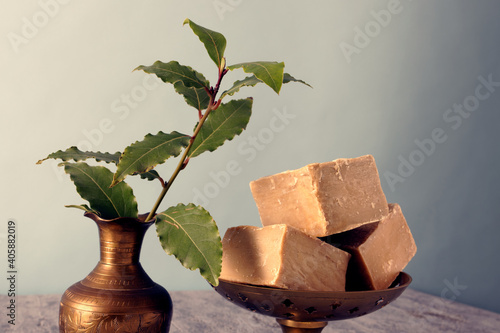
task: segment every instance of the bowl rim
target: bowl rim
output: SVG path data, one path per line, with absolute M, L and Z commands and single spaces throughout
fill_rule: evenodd
M 354 291 L 320 291 L 298 290 L 283 289 L 265 286 L 261 286 L 242 283 L 229 281 L 224 279 L 219 279 L 219 285 L 213 288 L 218 288 L 221 281 L 225 284 L 244 289 L 247 292 L 261 293 L 264 292 L 280 292 L 301 297 L 301 295 L 309 297 L 330 297 L 334 294 L 336 297 L 361 296 L 366 296 L 369 294 L 379 295 L 386 292 L 394 292 L 405 289 L 410 285 L 413 280 L 411 276 L 408 273 L 401 271 L 390 287 L 386 289 Z

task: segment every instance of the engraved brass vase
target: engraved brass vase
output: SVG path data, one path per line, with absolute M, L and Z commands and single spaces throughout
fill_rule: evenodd
M 95 221 L 98 227 L 100 243 L 100 261 L 90 274 L 81 281 L 74 284 L 65 291 L 61 299 L 59 318 L 60 333 L 79 332 L 112 333 L 119 332 L 140 332 L 163 333 L 169 331 L 172 314 L 172 301 L 167 291 L 161 286 L 152 281 L 140 264 L 139 259 L 142 242 L 147 229 L 152 225 L 154 221 L 144 222 L 147 215 L 141 215 L 138 219 L 130 218 L 119 218 L 111 220 L 105 220 L 92 213 L 84 214 Z

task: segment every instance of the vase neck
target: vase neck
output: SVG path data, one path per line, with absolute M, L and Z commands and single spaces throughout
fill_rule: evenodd
M 147 274 L 142 267 L 139 261 L 140 253 L 143 239 L 147 230 L 154 222 L 144 222 L 145 216 L 141 215 L 139 218 L 118 218 L 110 220 L 105 220 L 92 213 L 86 213 L 85 215 L 93 220 L 97 224 L 99 232 L 100 248 L 100 260 L 96 266 L 81 283 L 87 288 L 102 289 L 110 290 L 115 289 L 126 290 L 152 288 L 156 285 Z
M 144 237 L 147 230 L 152 223 L 148 223 L 140 222 L 135 219 L 120 219 L 112 221 L 96 221 L 99 229 L 100 249 L 100 263 L 104 264 L 121 265 L 125 265 L 138 264 L 139 262 L 141 248 Z

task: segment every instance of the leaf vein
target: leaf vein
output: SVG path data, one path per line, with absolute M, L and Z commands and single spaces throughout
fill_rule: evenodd
M 210 269 L 211 275 L 215 277 L 214 270 L 203 252 L 197 245 L 186 230 L 185 229 L 173 216 L 164 213 L 162 214 L 166 216 L 179 227 L 190 240 L 193 245 L 195 246 L 198 251 L 202 256 Z
M 154 154 L 156 150 L 157 154 L 159 154 L 159 152 L 157 149 L 161 148 L 163 145 L 171 143 L 182 138 L 188 137 L 186 136 L 183 136 L 179 137 L 173 138 L 158 145 L 148 150 L 137 158 L 137 159 L 121 172 L 119 175 L 120 176 L 128 173 L 126 172 L 138 163 L 146 156 L 150 154 Z M 156 155 L 157 159 L 159 158 L 159 155 Z M 154 167 L 153 165 L 151 169 Z
M 76 167 L 78 166 L 72 166 L 82 172 L 85 175 L 92 181 L 105 196 L 111 204 L 119 217 L 121 217 L 121 215 L 118 210 L 114 203 L 101 186 L 93 179 L 91 175 L 90 175 L 80 168 Z
M 236 108 L 238 109 L 233 110 L 231 114 L 222 122 L 220 124 L 218 127 L 212 128 L 212 130 L 210 134 L 206 137 L 202 138 L 204 143 L 199 145 L 197 148 L 190 153 L 191 155 L 201 148 L 202 148 L 206 141 L 215 134 L 218 129 L 222 127 L 234 116 L 236 116 L 237 111 L 244 106 L 242 105 L 241 105 Z
M 220 55 L 218 50 L 217 45 L 214 39 L 211 34 L 207 31 L 209 29 L 207 29 L 203 27 L 202 27 L 210 38 L 213 44 L 214 44 L 214 48 L 217 54 L 218 64 L 219 68 L 220 66 Z

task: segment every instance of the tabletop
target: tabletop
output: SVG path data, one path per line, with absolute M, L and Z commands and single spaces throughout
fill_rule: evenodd
M 427 294 L 408 288 L 398 299 L 376 312 L 354 319 L 330 322 L 322 333 L 342 332 L 346 333 L 385 332 L 426 332 L 465 332 L 469 333 L 500 332 L 500 314 L 480 309 Z M 265 316 L 237 307 L 212 290 L 202 291 L 170 291 L 174 306 L 171 333 L 235 332 L 240 333 L 280 333 L 281 329 L 274 318 Z M 15 325 L 9 324 L 5 313 L 9 300 L 8 296 L 0 295 L 1 308 L 0 331 L 6 333 L 15 332 L 29 333 L 48 332 L 58 332 L 58 308 L 61 295 L 25 295 L 16 297 L 16 314 Z

